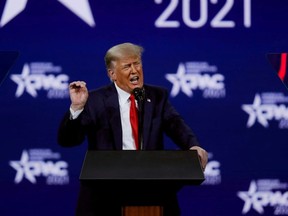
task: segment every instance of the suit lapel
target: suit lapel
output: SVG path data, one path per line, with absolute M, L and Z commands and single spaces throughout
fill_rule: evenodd
M 143 149 L 145 150 L 148 144 L 149 143 L 147 143 L 149 139 L 150 133 L 149 134 L 151 124 L 153 109 L 153 103 L 155 102 L 151 96 L 152 96 L 147 88 L 145 86 L 145 93 L 146 95 L 144 105 L 144 109 L 143 126 Z
M 109 122 L 112 129 L 112 131 L 114 139 L 115 146 L 114 146 L 116 150 L 122 150 L 122 130 L 121 121 L 119 104 L 118 99 L 117 91 L 114 85 L 115 84 L 113 84 L 108 87 L 106 104 L 107 110 L 109 117 Z

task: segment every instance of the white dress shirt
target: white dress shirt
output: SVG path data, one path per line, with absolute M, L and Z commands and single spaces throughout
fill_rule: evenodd
M 130 122 L 130 105 L 131 103 L 129 98 L 130 96 L 130 94 L 124 91 L 115 84 L 115 88 L 116 87 L 118 93 L 118 97 L 120 110 L 121 121 L 122 129 L 122 142 L 123 144 L 122 149 L 125 150 L 136 150 L 136 147 L 132 132 L 132 130 Z M 137 106 L 137 101 L 136 104 Z
M 119 104 L 120 110 L 120 114 L 122 129 L 122 142 L 123 144 L 122 149 L 125 150 L 136 150 L 136 147 L 132 132 L 132 130 L 130 122 L 130 94 L 124 91 L 120 88 L 114 82 L 118 95 Z M 80 115 L 83 110 L 83 109 L 75 111 L 73 111 L 70 106 L 71 119 L 75 119 Z M 136 102 L 136 107 L 137 105 L 137 100 Z

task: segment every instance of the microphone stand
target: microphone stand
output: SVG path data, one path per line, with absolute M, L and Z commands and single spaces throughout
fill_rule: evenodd
M 133 92 L 138 104 L 138 122 L 139 136 L 138 138 L 140 146 L 140 150 L 144 150 L 143 147 L 143 125 L 144 107 L 144 103 L 145 93 L 144 88 L 135 88 L 133 91 Z

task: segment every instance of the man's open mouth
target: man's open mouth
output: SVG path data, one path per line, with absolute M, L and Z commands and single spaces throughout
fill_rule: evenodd
M 131 83 L 133 84 L 137 84 L 139 79 L 139 76 L 134 76 L 136 77 L 132 77 L 130 80 Z

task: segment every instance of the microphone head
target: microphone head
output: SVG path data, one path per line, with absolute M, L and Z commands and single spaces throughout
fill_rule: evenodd
M 144 88 L 137 88 L 139 87 L 133 89 L 133 93 L 137 101 L 143 101 L 145 97 L 145 92 Z

